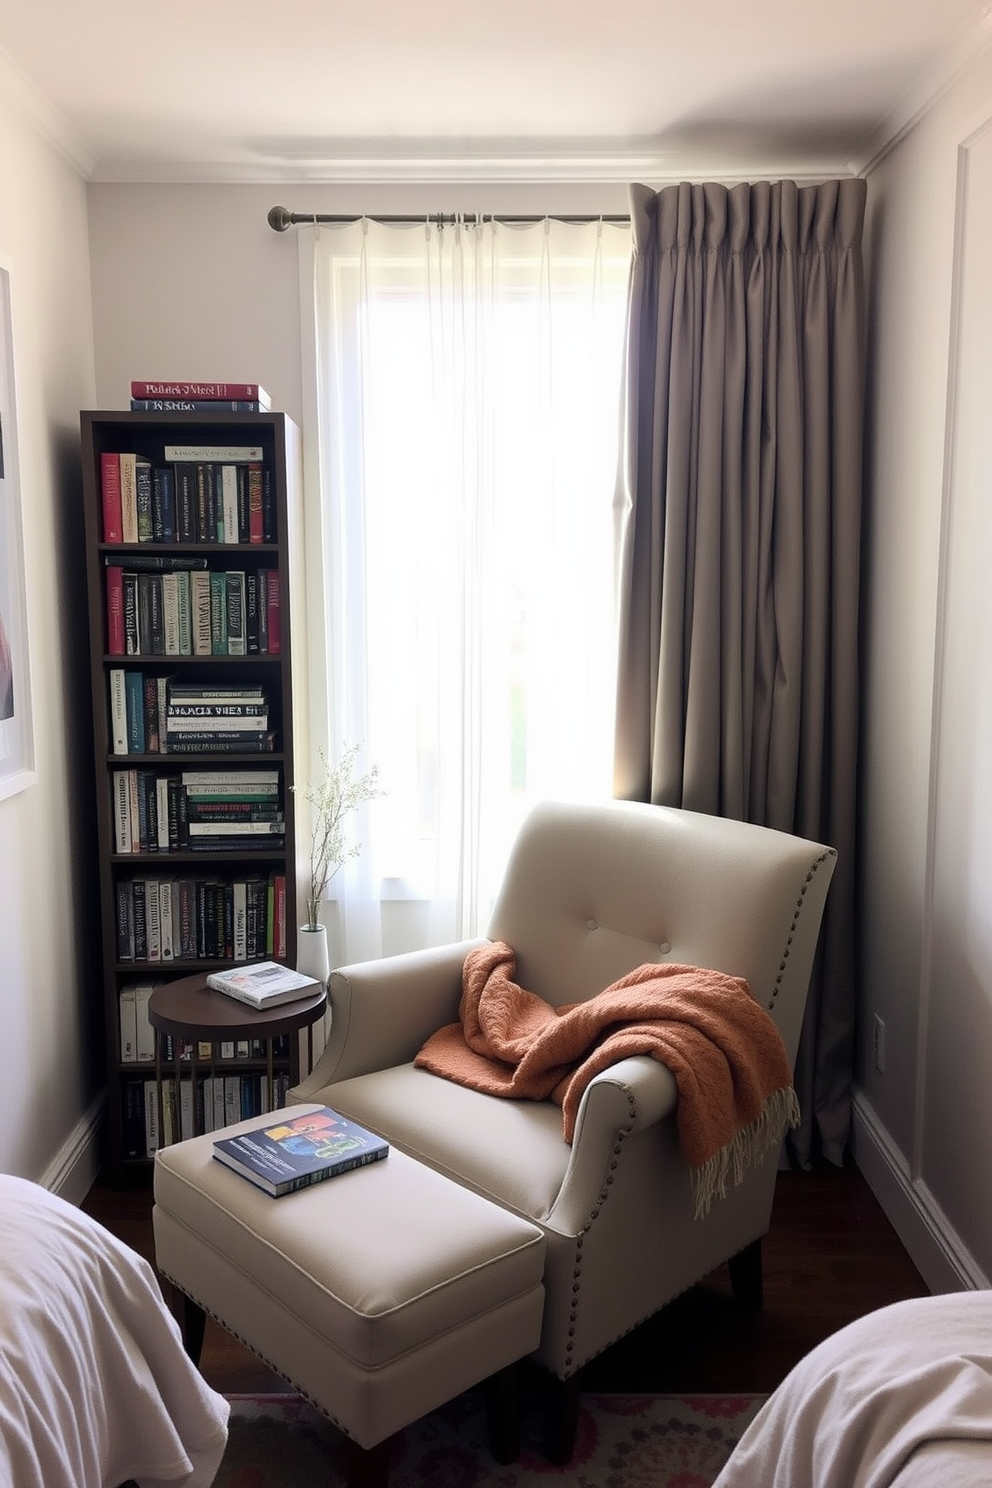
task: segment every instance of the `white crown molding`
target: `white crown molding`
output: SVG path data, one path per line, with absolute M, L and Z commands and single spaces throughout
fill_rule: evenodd
M 277 184 L 284 183 L 390 185 L 537 184 L 627 185 L 635 181 L 657 186 L 691 178 L 730 182 L 753 178 L 758 170 L 764 176 L 816 182 L 830 176 L 850 174 L 843 160 L 819 162 L 814 170 L 808 159 L 751 160 L 747 165 L 716 157 L 699 161 L 678 153 L 619 152 L 564 152 L 555 156 L 533 153 L 460 155 L 338 154 L 334 158 L 289 160 L 274 169 L 271 163 L 109 160 L 99 163 L 90 178 L 96 183 L 195 184 Z
M 931 110 L 965 70 L 992 46 L 992 3 L 988 3 L 960 32 L 955 39 L 920 76 L 865 140 L 863 146 L 847 164 L 848 173 L 859 176 L 869 175 L 918 122 Z
M 4 50 L 0 47 L 0 88 L 49 144 L 86 180 L 90 180 L 96 165 L 96 157 L 64 117 Z

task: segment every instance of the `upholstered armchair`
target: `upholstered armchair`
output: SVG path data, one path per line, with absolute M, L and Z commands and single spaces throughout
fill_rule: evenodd
M 549 1454 L 559 1462 L 571 1456 L 581 1365 L 728 1259 L 735 1293 L 760 1300 L 760 1240 L 769 1223 L 778 1162 L 770 1153 L 698 1219 L 675 1119 L 678 1089 L 668 1067 L 646 1054 L 628 1057 L 596 1074 L 583 1092 L 571 1146 L 563 1138 L 562 1109 L 550 1100 L 509 1100 L 485 1094 L 414 1065 L 428 1036 L 458 1020 L 464 960 L 477 941 L 342 968 L 330 977 L 331 1027 L 322 1057 L 292 1099 L 323 1101 L 389 1139 L 394 1146 L 543 1228 L 546 1237 L 546 1304 L 537 1361 L 568 1387 L 556 1390 L 557 1415 L 549 1429 Z M 681 810 L 624 802 L 590 805 L 547 803 L 532 811 L 519 834 L 489 928 L 489 940 L 505 942 L 516 954 L 516 981 L 557 1008 L 591 998 L 647 962 L 703 967 L 745 979 L 754 998 L 774 1020 L 789 1062 L 794 1061 L 826 894 L 836 858 L 831 848 L 762 827 Z

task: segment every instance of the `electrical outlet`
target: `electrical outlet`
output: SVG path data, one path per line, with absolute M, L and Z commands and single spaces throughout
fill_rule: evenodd
M 884 1072 L 885 1068 L 886 1054 L 885 1040 L 886 1032 L 886 1025 L 882 1018 L 876 1015 L 874 1019 L 873 1032 L 873 1048 L 875 1069 L 879 1072 Z

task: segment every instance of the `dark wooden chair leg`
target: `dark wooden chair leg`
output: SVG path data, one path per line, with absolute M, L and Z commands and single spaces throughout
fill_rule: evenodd
M 205 1333 L 206 1314 L 193 1300 L 184 1294 L 181 1294 L 181 1315 L 180 1324 L 184 1348 L 188 1356 L 195 1365 L 199 1365 Z
M 565 1380 L 552 1376 L 549 1381 L 545 1409 L 544 1434 L 544 1449 L 547 1460 L 554 1465 L 564 1465 L 570 1461 L 575 1451 L 581 1391 L 577 1373 Z
M 518 1460 L 520 1449 L 519 1422 L 519 1405 L 516 1368 L 510 1366 L 487 1378 L 483 1385 L 488 1441 L 491 1454 L 499 1465 L 508 1465 Z
M 761 1239 L 757 1238 L 727 1262 L 733 1296 L 740 1307 L 748 1311 L 759 1310 L 763 1303 L 763 1280 Z
M 345 1448 L 346 1482 L 347 1488 L 387 1488 L 388 1482 L 392 1439 L 388 1438 L 372 1447 L 364 1448 L 350 1438 L 346 1438 Z

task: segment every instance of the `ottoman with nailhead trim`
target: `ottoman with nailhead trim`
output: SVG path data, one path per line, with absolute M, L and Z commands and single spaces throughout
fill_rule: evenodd
M 393 1433 L 533 1351 L 540 1340 L 543 1305 L 544 1236 L 541 1230 L 393 1148 L 384 1160 L 275 1199 L 213 1159 L 214 1132 L 161 1149 L 156 1156 L 153 1221 L 157 1267 L 199 1310 L 214 1317 L 335 1422 L 362 1451 L 350 1456 L 349 1482 L 385 1482 L 388 1458 L 383 1448 Z M 278 1111 L 224 1129 L 228 1136 L 273 1122 Z M 293 1106 L 294 1118 L 315 1107 Z

